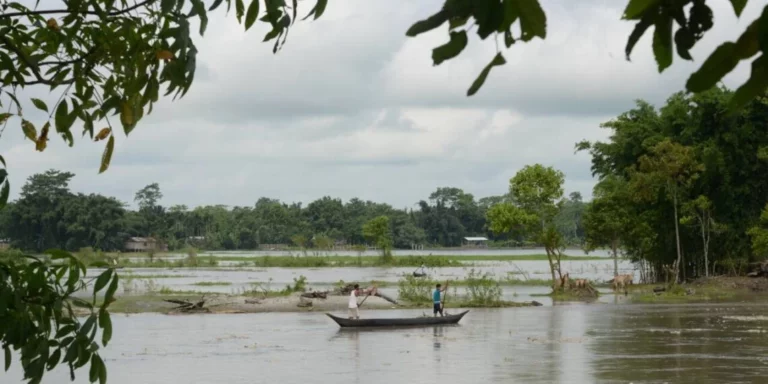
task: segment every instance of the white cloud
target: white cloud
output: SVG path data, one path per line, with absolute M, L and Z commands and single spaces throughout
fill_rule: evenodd
M 391 203 L 398 207 L 411 206 L 438 187 L 457 186 L 479 197 L 506 192 L 509 178 L 524 165 L 539 162 L 566 172 L 566 190 L 591 196 L 592 179 L 588 154 L 574 154 L 574 144 L 583 139 L 603 139 L 609 133 L 598 125 L 631 107 L 638 97 L 657 103 L 684 87 L 686 78 L 721 41 L 736 38 L 750 20 L 737 21 L 728 2 L 713 3 L 717 25 L 693 52 L 696 63 L 677 62 L 660 76 L 650 50 L 650 33 L 638 43 L 631 63 L 624 59 L 624 44 L 633 24 L 619 20 L 624 2 L 601 0 L 574 2 L 563 0 L 542 0 L 549 19 L 547 40 L 516 44 L 504 53 L 508 64 L 493 71 L 483 89 L 471 99 L 465 96 L 466 89 L 497 50 L 493 41 L 481 41 L 474 36 L 462 56 L 434 68 L 431 62 L 431 49 L 447 40 L 443 29 L 413 39 L 404 37 L 406 28 L 440 8 L 441 1 L 332 0 L 320 21 L 296 23 L 282 52 L 272 55 L 270 44 L 260 43 L 268 29 L 260 25 L 245 34 L 232 15 L 213 14 L 205 38 L 196 40 L 200 53 L 195 84 L 185 98 L 177 102 L 162 101 L 128 138 L 119 135 L 111 169 L 106 174 L 96 175 L 103 145 L 80 139 L 72 149 L 53 136 L 45 153 L 38 153 L 16 125 L 8 128 L 0 141 L 0 151 L 9 163 L 14 199 L 27 176 L 52 167 L 77 173 L 71 187 L 78 192 L 110 194 L 130 203 L 136 190 L 151 182 L 160 182 L 166 204 L 207 204 L 252 205 L 260 196 L 307 202 L 322 196 L 357 197 Z M 746 64 L 725 79 L 728 85 L 739 84 L 749 71 Z M 752 2 L 743 15 L 757 15 L 760 5 Z M 45 116 L 28 108 L 30 119 L 44 122 Z M 54 102 L 56 94 L 35 93 Z

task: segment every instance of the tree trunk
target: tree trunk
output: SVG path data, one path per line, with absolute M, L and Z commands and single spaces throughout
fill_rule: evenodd
M 679 271 L 682 259 L 679 230 L 678 207 L 677 190 L 675 189 L 673 193 L 674 220 L 675 228 L 676 239 L 677 255 L 678 276 L 675 276 L 676 280 L 679 281 Z
M 706 226 L 706 222 L 704 216 L 700 217 L 701 223 L 701 233 L 703 244 L 703 250 L 705 266 L 705 277 L 708 277 L 708 243 Z
M 614 266 L 614 276 L 618 276 L 618 269 L 617 250 L 617 241 L 615 238 L 612 242 L 612 247 Z
M 553 291 L 555 291 L 557 286 L 557 280 L 555 274 L 555 270 L 550 250 L 548 247 L 544 247 L 547 254 L 551 273 L 553 287 Z

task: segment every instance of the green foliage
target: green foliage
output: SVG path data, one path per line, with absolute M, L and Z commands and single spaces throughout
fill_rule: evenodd
M 432 290 L 434 290 L 437 282 L 428 278 L 417 278 L 406 273 L 398 282 L 398 297 L 403 300 L 413 303 L 421 304 L 432 303 Z
M 647 103 L 639 100 L 637 107 L 602 125 L 612 131 L 607 142 L 577 143 L 577 149 L 590 151 L 592 158 L 592 172 L 602 180 L 613 177 L 630 184 L 627 195 L 618 198 L 616 215 L 628 218 L 628 229 L 621 234 L 622 249 L 631 259 L 647 265 L 646 276 L 653 280 L 662 280 L 665 265 L 670 265 L 684 253 L 681 274 L 687 276 L 705 275 L 710 270 L 720 273 L 726 272 L 725 260 L 750 260 L 753 254 L 753 244 L 747 231 L 756 226 L 766 202 L 761 196 L 768 186 L 768 164 L 761 155 L 762 149 L 768 146 L 768 104 L 762 99 L 752 101 L 735 115 L 728 113 L 732 92 L 721 87 L 697 95 L 678 93 L 671 96 L 663 107 L 657 110 Z M 711 225 L 703 231 L 715 235 L 710 243 L 702 237 L 701 222 L 696 216 L 709 216 L 702 221 Z M 680 220 L 675 218 L 676 206 Z
M 594 186 L 593 199 L 589 204 L 584 215 L 584 224 L 586 235 L 585 251 L 591 251 L 601 247 L 607 247 L 611 249 L 614 257 L 614 275 L 618 275 L 618 251 L 625 233 L 631 230 L 631 224 L 630 213 L 626 203 L 630 196 L 628 183 L 616 176 L 607 176 Z
M 119 279 L 114 269 L 107 269 L 94 279 L 92 300 L 82 300 L 71 295 L 85 287 L 86 265 L 69 253 L 57 249 L 45 252 L 51 256 L 52 264 L 31 256 L 0 259 L 0 340 L 5 353 L 5 370 L 12 364 L 12 350 L 20 353 L 20 361 L 24 374 L 24 379 L 31 383 L 40 383 L 46 372 L 63 363 L 69 367 L 72 381 L 76 370 L 90 363 L 89 381 L 105 383 L 107 375 L 106 366 L 97 351 L 102 347 L 106 347 L 113 334 L 111 319 L 108 309 L 114 298 Z M 84 323 L 77 318 L 73 305 L 88 313 Z M 104 295 L 101 306 L 97 306 L 97 296 L 102 291 Z M 101 339 L 97 337 L 101 329 Z
M 467 293 L 469 302 L 480 306 L 494 306 L 501 302 L 502 294 L 502 289 L 498 281 L 493 278 L 491 274 L 487 272 L 482 274 L 474 269 L 471 269 L 466 279 Z
M 762 259 L 768 259 L 768 203 L 760 214 L 759 221 L 752 227 L 747 232 L 751 238 L 751 242 L 753 253 Z
M 382 249 L 382 257 L 384 262 L 387 262 L 392 259 L 392 255 L 391 251 L 392 247 L 392 235 L 390 225 L 390 219 L 386 216 L 379 216 L 364 224 L 362 228 L 363 236 L 370 241 L 374 242 L 378 248 Z

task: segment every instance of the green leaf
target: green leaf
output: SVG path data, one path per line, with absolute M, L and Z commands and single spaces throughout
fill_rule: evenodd
M 260 0 L 253 0 L 248 8 L 245 20 L 245 29 L 246 31 L 251 28 L 258 16 L 259 10 Z
M 6 169 L 0 169 L 0 184 L 4 183 L 6 178 L 8 174 Z
M 99 356 L 95 354 L 91 356 L 91 363 L 89 371 L 89 380 L 91 383 L 95 382 L 98 378 L 99 369 L 98 364 L 96 360 Z
M 622 18 L 626 20 L 640 19 L 648 11 L 650 7 L 658 4 L 660 0 L 630 0 L 626 7 Z
M 121 122 L 123 126 L 125 134 L 128 135 L 132 131 L 135 126 L 136 122 L 136 118 L 133 106 L 129 101 L 125 100 L 121 102 L 120 109 L 120 116 Z
M 420 34 L 427 32 L 436 28 L 440 26 L 448 20 L 448 15 L 443 9 L 435 14 L 424 20 L 419 21 L 412 25 L 406 32 L 406 36 L 410 37 L 414 37 Z
M 236 0 L 236 15 L 238 22 L 238 23 L 242 22 L 242 18 L 244 14 L 245 10 L 244 4 L 243 0 Z M 253 0 L 256 1 L 260 1 L 258 0 Z
M 740 16 L 748 1 L 749 0 L 730 0 L 731 3 L 737 16 Z
M 43 111 L 48 112 L 49 112 L 48 108 L 45 102 L 41 100 L 36 98 L 32 98 L 31 100 L 35 107 Z
M 105 287 L 111 278 L 113 273 L 113 269 L 108 269 L 100 274 L 97 279 L 94 286 L 94 295 L 98 292 Z
M 37 141 L 37 133 L 35 128 L 33 124 L 30 122 L 24 119 L 22 119 L 21 126 L 25 137 L 33 141 Z
M 9 118 L 13 115 L 10 113 L 0 113 L 0 124 L 4 124 L 8 118 Z M 4 162 L 3 163 L 4 165 Z
M 107 371 L 106 366 L 100 357 L 97 354 L 97 359 L 99 366 L 99 383 L 102 384 L 106 384 L 107 382 Z
M 114 137 L 115 136 L 111 135 L 108 141 L 102 156 L 100 169 L 99 170 L 99 174 L 105 172 L 108 168 L 110 163 L 114 148 Z
M 89 333 L 96 323 L 97 317 L 95 314 L 91 314 L 86 320 L 85 322 L 78 332 L 79 334 L 86 335 Z
M 514 39 L 510 30 L 506 30 L 504 33 L 504 37 L 505 45 L 508 49 L 510 47 L 515 43 L 515 39 Z
M 735 91 L 729 103 L 729 107 L 732 111 L 736 111 L 746 105 L 757 96 L 765 92 L 768 87 L 768 60 L 765 53 L 752 62 L 752 69 L 750 78 Z
M 755 38 L 758 40 L 760 48 L 763 52 L 768 52 L 768 6 L 766 6 L 763 11 L 760 17 L 756 22 L 757 24 L 754 28 L 754 33 L 757 37 Z M 744 36 L 738 40 L 743 40 Z M 747 31 L 743 34 L 746 35 Z M 752 27 L 750 25 L 750 30 Z
M 175 7 L 177 3 L 177 0 L 162 0 L 161 3 L 161 9 L 162 13 L 167 14 L 171 13 Z
M 459 32 L 450 32 L 450 41 L 447 43 L 433 49 L 432 57 L 434 65 L 438 65 L 445 61 L 455 57 L 459 55 L 467 45 L 468 41 L 466 31 L 463 30 Z
M 675 34 L 674 40 L 678 55 L 682 58 L 686 60 L 693 60 L 692 56 L 690 55 L 689 51 L 693 46 L 695 42 L 695 38 L 688 28 L 679 28 Z
M 649 16 L 646 16 L 638 22 L 635 26 L 628 39 L 627 44 L 625 48 L 625 52 L 626 58 L 629 62 L 631 53 L 634 47 L 639 40 L 645 32 L 653 23 L 653 18 Z
M 105 309 L 99 310 L 99 326 L 103 329 L 102 336 L 102 344 L 106 347 L 111 339 L 112 335 L 112 325 L 110 315 Z
M 2 155 L 0 155 L 0 164 L 1 162 L 4 167 L 6 167 L 7 166 L 5 161 Z
M 672 34 L 673 18 L 666 13 L 662 13 L 657 16 L 653 40 L 653 50 L 655 58 L 657 62 L 659 74 L 662 72 L 672 64 L 673 57 Z
M 214 2 L 208 10 L 211 11 L 213 11 L 219 7 L 223 2 L 223 0 L 215 0 Z
M 726 42 L 717 47 L 713 53 L 707 58 L 699 69 L 691 75 L 686 83 L 686 89 L 691 92 L 698 93 L 709 89 L 716 85 L 723 77 L 734 69 L 738 63 L 739 59 L 736 53 L 736 44 L 732 42 Z
M 51 255 L 51 259 L 53 260 L 64 259 L 76 260 L 76 258 L 70 253 L 62 250 L 56 249 L 49 249 L 42 253 Z
M 208 24 L 208 17 L 206 12 L 205 5 L 202 0 L 191 0 L 193 9 L 198 15 L 200 19 L 200 23 L 199 30 L 200 35 L 203 36 Z
M 58 364 L 61 359 L 61 349 L 56 349 L 49 357 L 47 361 L 47 369 L 50 370 L 54 368 Z
M 324 12 L 327 6 L 327 4 L 328 0 L 317 0 L 316 7 L 315 5 L 314 19 L 317 20 Z
M 6 373 L 9 369 L 11 364 L 11 351 L 9 346 L 8 345 L 4 345 L 3 350 L 4 348 L 4 359 L 5 369 Z
M 503 0 L 504 17 L 504 21 L 502 25 L 503 29 L 507 30 L 518 20 L 519 16 L 519 12 L 516 0 Z
M 69 132 L 70 129 L 74 121 L 70 116 L 66 100 L 62 100 L 58 106 L 55 113 L 55 123 L 56 131 L 59 133 Z
M 2 188 L 1 190 L 0 188 L 0 209 L 4 208 L 6 206 L 9 196 L 9 188 L 10 182 L 6 181 Z
M 76 307 L 91 309 L 93 308 L 92 304 L 88 302 L 78 298 L 72 298 L 71 301 Z
M 537 36 L 542 39 L 546 39 L 546 15 L 540 5 L 538 0 L 517 0 L 517 6 L 521 24 L 522 34 L 521 39 L 524 41 L 528 41 Z
M 115 292 L 117 291 L 119 279 L 119 274 L 115 273 L 111 283 L 110 284 L 105 294 L 103 308 L 105 308 L 110 304 L 114 297 Z
M 490 63 L 484 68 L 468 90 L 466 95 L 470 96 L 474 95 L 483 85 L 491 70 L 495 66 L 500 66 L 506 64 L 506 60 L 504 58 L 501 53 L 497 53 Z

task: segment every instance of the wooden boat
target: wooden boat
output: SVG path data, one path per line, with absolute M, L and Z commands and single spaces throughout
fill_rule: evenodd
M 328 313 L 325 314 L 335 321 L 341 328 L 374 327 L 407 327 L 424 326 L 443 325 L 456 324 L 470 311 L 468 310 L 455 315 L 451 315 L 432 317 L 394 318 L 355 319 L 341 318 Z

